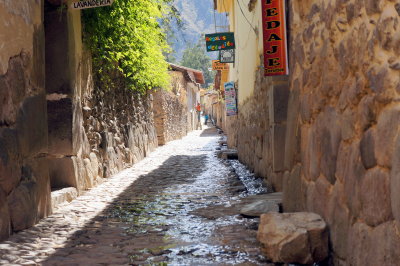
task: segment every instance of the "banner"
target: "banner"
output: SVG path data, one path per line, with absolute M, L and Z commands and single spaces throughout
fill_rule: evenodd
M 285 0 L 262 0 L 262 15 L 263 31 L 264 53 L 264 76 L 289 75 L 288 63 L 287 40 L 286 31 Z
M 237 115 L 237 106 L 236 93 L 235 86 L 234 82 L 226 82 L 224 85 L 225 92 L 225 96 L 226 112 L 227 116 L 230 116 Z
M 212 70 L 229 70 L 229 65 L 225 63 L 222 63 L 218 60 L 212 60 Z
M 234 34 L 233 32 L 225 32 L 221 33 L 207 34 L 205 36 L 207 52 L 218 51 L 222 50 L 235 49 L 235 45 Z

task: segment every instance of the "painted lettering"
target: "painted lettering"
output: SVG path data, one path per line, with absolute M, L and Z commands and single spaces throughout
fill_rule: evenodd
M 269 17 L 275 16 L 279 14 L 279 11 L 278 13 L 277 8 L 270 8 L 266 10 L 266 16 Z
M 273 54 L 277 52 L 278 50 L 278 46 L 277 45 L 273 45 L 272 47 L 272 51 L 270 50 L 269 50 L 265 53 L 269 54 Z
M 282 39 L 276 34 L 272 33 L 268 39 L 267 40 L 268 42 L 275 41 L 281 41 Z
M 272 1 L 274 0 L 266 0 L 266 4 L 272 4 Z
M 269 58 L 268 61 L 268 67 L 271 67 L 280 66 L 281 63 L 279 62 L 280 58 Z
M 266 28 L 269 29 L 273 29 L 278 28 L 281 24 L 281 22 L 279 21 L 267 21 L 266 24 Z

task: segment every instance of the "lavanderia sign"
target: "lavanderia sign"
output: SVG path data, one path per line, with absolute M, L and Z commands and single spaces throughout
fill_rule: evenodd
M 107 6 L 111 5 L 114 1 L 115 0 L 85 0 L 87 1 L 83 1 L 73 2 L 71 6 L 74 9 L 82 9 L 93 8 L 98 7 Z

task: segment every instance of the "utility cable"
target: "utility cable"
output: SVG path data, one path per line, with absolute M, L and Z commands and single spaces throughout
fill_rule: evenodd
M 245 19 L 251 28 L 255 33 L 257 36 L 258 34 L 258 30 L 254 27 L 253 26 L 248 19 L 244 13 L 244 12 L 239 2 L 239 0 L 236 0 L 240 10 Z

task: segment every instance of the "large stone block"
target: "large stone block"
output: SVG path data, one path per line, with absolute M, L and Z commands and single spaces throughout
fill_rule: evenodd
M 286 125 L 282 125 L 276 124 L 277 125 L 272 125 L 272 136 L 273 158 L 273 170 L 276 172 L 283 171 L 284 169 L 284 161 L 285 147 L 286 129 Z
M 395 138 L 398 136 L 400 123 L 400 106 L 397 105 L 390 108 L 385 108 L 379 116 L 377 122 L 376 130 L 375 147 L 375 154 L 377 158 L 378 165 L 384 166 L 390 168 L 392 165 L 392 157 L 394 149 L 395 143 Z
M 348 239 L 348 233 L 350 224 L 351 224 L 349 211 L 345 204 L 343 198 L 344 190 L 343 186 L 340 182 L 336 182 L 334 186 L 327 206 L 328 212 L 327 222 L 329 226 L 330 230 L 330 238 L 332 250 L 335 256 L 342 260 L 346 259 L 347 255 L 348 245 L 347 247 Z
M 390 191 L 391 203 L 392 211 L 393 215 L 398 222 L 400 222 L 400 192 L 399 194 L 400 188 L 400 137 L 397 137 L 395 146 L 395 150 L 393 156 L 393 166 L 390 173 Z
M 307 186 L 301 176 L 302 169 L 300 164 L 296 164 L 290 173 L 286 173 L 283 177 L 283 209 L 285 212 L 289 212 L 302 211 L 306 210 L 306 200 Z
M 262 249 L 266 256 L 274 262 L 309 264 L 322 261 L 328 256 L 328 232 L 326 224 L 318 214 L 304 213 L 270 213 L 261 215 L 259 228 L 257 234 L 257 238 L 263 245 Z
M 298 142 L 298 138 L 300 138 L 299 131 L 299 111 L 300 105 L 299 94 L 300 94 L 298 86 L 294 85 L 296 86 L 290 93 L 288 108 L 287 126 L 286 130 L 285 143 L 285 157 L 284 164 L 285 170 L 291 170 L 295 161 L 296 154 L 300 153 Z M 296 81 L 295 84 L 299 84 Z
M 29 79 L 26 74 L 24 63 L 21 56 L 17 56 L 10 59 L 8 63 L 8 68 L 7 72 L 4 76 L 0 76 L 0 124 L 13 125 L 16 121 L 17 115 L 20 104 L 24 99 L 29 81 Z
M 48 117 L 48 129 L 49 149 L 49 153 L 53 155 L 60 155 L 64 156 L 73 155 L 73 139 L 72 126 L 73 124 L 72 99 L 68 98 L 66 98 L 56 101 L 47 101 Z
M 391 221 L 386 223 L 382 224 L 374 229 L 370 235 L 368 241 L 371 247 L 370 252 L 365 252 L 367 259 L 368 265 L 398 265 L 400 256 L 400 237 L 398 233 L 400 228 L 400 224 L 396 222 Z
M 341 130 L 340 121 L 336 112 L 334 109 L 329 107 L 325 109 L 323 114 L 318 117 L 317 126 L 317 140 L 316 140 L 319 145 L 319 151 L 321 155 L 320 163 L 321 171 L 330 183 L 334 184 L 336 180 L 335 174 L 336 170 L 337 157 L 339 146 L 341 139 Z
M 19 231 L 28 228 L 32 226 L 37 222 L 38 216 L 38 208 L 37 204 L 38 192 L 38 186 L 36 182 L 32 180 L 22 182 L 8 197 L 7 200 L 11 219 L 11 223 L 13 231 Z
M 357 114 L 358 118 L 358 121 L 362 130 L 366 130 L 374 124 L 376 123 L 376 114 L 375 101 L 373 96 L 371 95 L 365 95 L 367 96 L 363 97 L 358 106 Z
M 7 195 L 17 186 L 21 179 L 21 170 L 22 158 L 20 152 L 17 134 L 17 131 L 10 129 L 7 128 L 0 130 L 0 187 Z
M 393 266 L 398 265 L 398 259 L 400 255 L 400 238 L 397 232 L 400 228 L 398 223 L 392 221 L 380 225 L 374 228 L 369 227 L 364 224 L 359 222 L 354 224 L 349 232 L 349 239 L 348 246 L 353 248 L 348 249 L 347 261 L 348 265 L 391 265 Z
M 307 125 L 301 127 L 301 159 L 305 177 L 308 181 L 309 180 L 315 181 L 319 177 L 320 173 L 320 161 L 321 159 L 320 148 L 315 127 L 311 127 Z
M 10 233 L 11 235 L 11 231 L 10 216 L 8 207 L 7 198 L 5 192 L 0 188 L 0 241 L 4 240 L 9 237 Z
M 388 220 L 392 219 L 391 203 L 390 190 L 390 183 L 389 174 L 387 170 L 383 170 L 379 168 L 375 168 L 368 171 L 365 176 L 360 185 L 360 199 L 362 208 L 361 209 L 361 217 L 368 225 L 372 226 L 376 226 Z
M 307 189 L 307 210 L 317 213 L 325 219 L 329 218 L 328 217 L 328 209 L 327 207 L 330 199 L 331 193 L 331 189 L 332 185 L 328 182 L 326 178 L 321 175 L 316 181 L 308 184 Z
M 76 187 L 78 191 L 78 193 L 80 193 L 84 190 L 88 188 L 89 188 L 87 181 L 88 177 L 84 162 L 82 158 L 81 157 L 73 156 L 71 158 L 73 163 L 74 173 L 76 180 L 77 184 Z M 111 163 L 112 165 L 112 160 Z
M 45 36 L 46 34 L 45 42 L 46 50 L 45 48 L 46 74 L 46 90 L 48 94 L 55 93 L 69 95 L 71 94 L 71 85 L 70 70 L 69 66 L 70 62 L 70 57 L 69 40 L 68 27 L 67 12 L 60 12 L 54 9 L 53 11 L 45 13 Z
M 289 96 L 290 91 L 289 90 L 289 85 L 285 83 L 281 84 L 278 84 L 273 86 L 270 91 L 269 100 L 269 119 L 271 124 L 277 124 L 285 122 L 287 118 L 287 112 Z
M 365 223 L 357 222 L 349 228 L 349 232 L 347 246 L 352 248 L 347 249 L 347 261 L 348 265 L 374 265 L 369 263 L 367 258 L 370 251 L 372 254 L 376 254 L 375 251 L 371 249 L 370 239 L 369 236 L 371 229 Z
M 38 218 L 41 219 L 51 214 L 51 190 L 50 179 L 49 174 L 48 161 L 46 157 L 39 157 L 31 160 L 26 164 L 32 169 L 32 172 L 38 186 L 37 206 L 38 214 Z
M 72 124 L 68 125 L 72 128 L 72 155 L 76 155 L 84 157 L 89 157 L 90 151 L 90 145 L 83 125 L 84 123 L 83 116 L 82 107 L 80 103 L 80 98 L 75 99 L 72 107 L 73 109 L 73 113 Z M 65 155 L 70 155 L 69 153 Z
M 361 161 L 360 151 L 359 146 L 359 142 L 355 142 L 349 146 L 344 144 L 340 147 L 341 151 L 338 160 L 338 166 L 337 175 L 343 184 L 344 188 L 344 197 L 346 204 L 349 209 L 352 216 L 357 218 L 361 208 L 360 193 L 361 180 L 364 178 L 366 171 Z
M 17 125 L 16 129 L 18 132 L 18 136 L 21 154 L 25 157 L 33 156 L 37 155 L 41 153 L 47 153 L 48 138 L 47 129 L 47 116 L 46 99 L 44 94 L 39 94 L 25 99 L 21 107 L 17 120 Z
M 13 58 L 9 60 L 9 66 L 6 77 L 9 88 L 11 93 L 12 101 L 17 107 L 26 95 L 26 90 L 28 86 L 29 80 L 26 74 L 25 69 L 24 63 L 21 57 L 22 56 L 18 56 Z
M 364 167 L 367 169 L 375 167 L 377 165 L 377 161 L 375 155 L 375 130 L 376 129 L 372 128 L 365 132 L 360 144 L 360 149 L 361 157 Z

